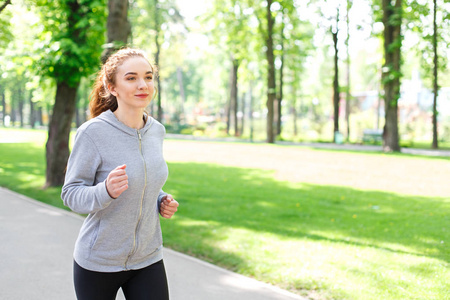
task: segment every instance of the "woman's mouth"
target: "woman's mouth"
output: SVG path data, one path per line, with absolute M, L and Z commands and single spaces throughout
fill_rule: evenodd
M 149 94 L 139 94 L 135 95 L 136 97 L 141 98 L 147 98 Z

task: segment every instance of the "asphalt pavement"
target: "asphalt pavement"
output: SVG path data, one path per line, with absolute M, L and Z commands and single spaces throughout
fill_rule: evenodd
M 0 300 L 66 300 L 76 299 L 72 279 L 73 247 L 84 218 L 76 214 L 56 208 L 0 187 Z M 168 278 L 171 300 L 303 300 L 307 299 L 281 289 L 229 271 L 200 260 L 172 250 L 164 248 L 164 259 Z M 120 290 L 116 299 L 124 299 L 123 294 Z

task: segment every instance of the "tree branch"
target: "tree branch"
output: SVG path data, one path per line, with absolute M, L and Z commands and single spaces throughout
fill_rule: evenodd
M 11 0 L 7 0 L 0 8 L 0 13 L 5 9 L 8 4 L 11 4 Z

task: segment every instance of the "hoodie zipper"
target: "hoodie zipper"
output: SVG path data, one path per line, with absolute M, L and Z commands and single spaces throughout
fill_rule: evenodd
M 136 251 L 137 233 L 138 228 L 141 220 L 143 207 L 143 203 L 145 191 L 147 183 L 147 170 L 145 161 L 144 156 L 142 150 L 142 138 L 141 134 L 139 130 L 137 130 L 137 133 L 139 141 L 139 149 L 143 163 L 144 169 L 144 187 L 142 193 L 140 204 L 139 214 L 137 222 L 135 228 L 133 240 L 133 247 L 128 256 L 124 264 L 124 268 L 127 269 L 127 264 L 130 258 L 134 253 Z

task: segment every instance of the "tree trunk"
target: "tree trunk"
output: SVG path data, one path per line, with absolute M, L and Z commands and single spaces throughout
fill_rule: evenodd
M 177 67 L 177 79 L 179 87 L 181 101 L 180 110 L 180 116 L 182 116 L 184 121 L 185 115 L 184 107 L 186 102 L 186 97 L 184 89 L 183 76 L 183 75 L 182 71 L 180 67 Z M 181 121 L 181 118 L 180 119 Z
M 383 101 L 382 90 L 382 83 L 380 79 L 377 84 L 377 89 L 378 93 L 377 100 L 377 105 L 376 124 L 376 129 L 379 130 L 380 128 L 381 110 L 381 106 Z M 380 74 L 380 78 L 383 78 L 383 74 L 382 69 L 381 67 Z
M 74 87 L 70 87 L 67 83 L 62 82 L 57 84 L 55 103 L 53 107 L 53 111 L 49 126 L 48 140 L 46 146 L 46 157 L 47 161 L 46 178 L 46 182 L 45 187 L 56 186 L 61 186 L 64 182 L 65 169 L 69 155 L 69 140 L 72 120 L 75 112 L 76 93 L 79 83 Z
M 285 40 L 284 31 L 284 25 L 285 23 L 284 18 L 284 14 L 282 18 L 283 19 L 282 23 L 281 34 L 281 39 L 280 43 L 281 47 L 281 54 L 280 58 L 281 60 L 281 64 L 279 72 L 279 89 L 278 98 L 276 101 L 276 131 L 277 135 L 280 135 L 282 130 L 282 111 L 283 91 L 283 87 L 284 59 L 285 58 L 284 51 L 284 38 Z
M 5 95 L 4 90 L 1 90 L 0 94 L 2 106 L 2 122 L 3 126 L 6 126 L 5 123 L 7 113 L 6 108 L 6 99 Z
M 292 104 L 292 108 L 293 126 L 293 130 L 294 136 L 297 136 L 298 134 L 297 121 L 297 111 L 296 107 L 297 103 L 297 88 L 295 84 L 294 84 L 292 88 L 293 88 L 292 94 L 293 94 Z
M 253 142 L 253 135 L 254 131 L 253 116 L 253 83 L 251 80 L 249 84 L 249 89 L 248 94 L 249 92 L 249 113 L 250 137 L 250 141 Z
M 348 0 L 347 3 L 347 14 L 346 18 L 347 34 L 346 40 L 347 62 L 347 80 L 346 101 L 345 111 L 346 129 L 347 129 L 346 138 L 348 143 L 350 140 L 350 115 L 351 111 L 350 107 L 351 103 L 351 89 L 350 74 L 351 70 L 350 69 L 350 65 L 351 59 L 350 61 L 349 42 L 350 37 L 349 33 L 350 27 L 349 13 L 352 5 L 352 1 Z
M 384 90 L 385 96 L 385 112 L 386 117 L 383 135 L 383 148 L 385 152 L 396 151 L 400 151 L 398 125 L 398 100 L 400 96 L 400 79 L 401 75 L 400 71 L 401 43 L 401 25 L 402 19 L 401 14 L 402 6 L 402 0 L 395 0 L 394 6 L 391 0 L 382 0 L 384 32 L 384 43 L 385 63 L 383 75 Z
M 35 104 L 32 100 L 32 91 L 30 91 L 29 94 L 29 102 L 30 106 L 29 117 L 29 121 L 31 128 L 35 128 L 36 120 L 36 111 Z
M 160 30 L 159 15 L 160 14 L 159 9 L 159 5 L 158 0 L 154 0 L 154 18 L 155 26 L 154 31 L 155 29 L 155 43 L 156 47 L 155 60 L 156 65 L 159 67 L 160 50 L 159 37 Z M 162 113 L 161 96 L 161 91 L 160 76 L 156 76 L 158 90 L 157 97 L 157 120 L 162 123 L 162 117 L 163 111 Z
M 15 127 L 17 119 L 17 113 L 15 108 L 12 102 L 10 112 L 10 125 L 14 127 Z
M 44 125 L 43 124 L 43 114 L 42 107 L 39 106 L 37 110 L 37 119 L 40 126 Z
M 103 52 L 101 58 L 103 64 L 111 54 L 122 46 L 127 44 L 128 38 L 131 32 L 131 26 L 127 18 L 128 10 L 128 0 L 108 0 L 108 10 L 109 10 L 107 22 L 107 46 Z
M 278 97 L 276 100 L 276 135 L 280 135 L 282 131 L 282 111 L 283 91 L 283 84 L 284 58 L 284 54 L 282 54 L 281 57 L 281 66 L 279 72 L 279 90 Z
M 266 40 L 266 57 L 268 65 L 268 71 L 267 94 L 267 129 L 266 127 L 267 135 L 266 143 L 274 143 L 275 132 L 274 131 L 274 100 L 276 97 L 276 90 L 275 67 L 274 62 L 273 39 L 273 33 L 274 19 L 271 12 L 270 8 L 273 1 L 272 0 L 268 0 L 266 9 L 268 26 Z
M 438 127 L 437 118 L 438 113 L 437 110 L 437 99 L 439 86 L 438 85 L 438 65 L 437 42 L 437 24 L 436 19 L 437 5 L 437 1 L 433 0 L 433 39 L 434 62 L 433 73 L 433 94 L 434 92 L 433 101 L 433 115 L 432 119 L 433 127 L 433 133 L 432 148 L 437 150 L 438 146 L 438 134 L 437 125 Z
M 246 95 L 244 92 L 241 97 L 241 101 L 240 101 L 242 113 L 241 116 L 242 116 L 239 131 L 239 136 L 242 136 L 244 134 L 245 122 L 245 115 L 246 99 Z
M 237 84 L 238 80 L 237 75 L 238 77 L 238 70 L 239 64 L 238 60 L 234 59 L 232 59 L 231 81 L 230 84 L 230 113 L 232 110 L 232 117 L 234 130 L 234 134 L 235 136 L 239 136 L 239 127 L 237 115 L 238 107 L 238 88 Z
M 230 125 L 231 119 L 231 99 L 230 97 L 227 101 L 225 109 L 226 123 L 226 131 L 227 135 L 230 135 L 230 131 L 231 123 Z
M 64 183 L 65 171 L 69 154 L 69 147 L 70 131 L 76 108 L 76 96 L 78 88 L 80 84 L 80 78 L 69 83 L 67 79 L 60 78 L 56 78 L 57 85 L 54 105 L 53 105 L 51 117 L 48 128 L 48 139 L 46 145 L 46 181 L 44 188 L 55 186 L 59 186 Z M 69 8 L 67 19 L 67 31 L 71 36 L 71 40 L 75 43 L 81 44 L 86 42 L 79 26 L 79 13 L 82 9 L 79 2 L 75 1 L 68 1 L 67 4 Z M 66 53 L 62 55 L 68 55 L 69 51 Z
M 24 126 L 24 99 L 25 95 L 24 90 L 21 86 L 17 89 L 18 93 L 18 109 L 20 120 L 20 127 L 23 128 Z
M 336 23 L 336 27 L 335 32 L 331 29 L 334 45 L 334 69 L 333 92 L 333 97 L 334 119 L 334 124 L 333 142 L 336 142 L 336 136 L 334 133 L 339 132 L 339 95 L 339 69 L 338 63 L 339 65 L 338 52 L 338 35 L 339 29 L 338 31 L 339 15 L 339 7 L 337 10 Z
M 10 124 L 14 127 L 17 120 L 17 115 L 16 102 L 17 102 L 13 94 L 10 98 L 10 119 L 11 123 Z

